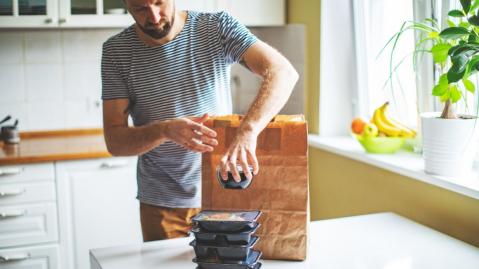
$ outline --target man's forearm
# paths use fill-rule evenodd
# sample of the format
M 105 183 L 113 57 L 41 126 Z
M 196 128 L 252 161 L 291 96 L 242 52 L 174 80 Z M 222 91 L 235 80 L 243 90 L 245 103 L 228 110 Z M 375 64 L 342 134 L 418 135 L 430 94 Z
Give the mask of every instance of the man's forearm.
M 163 136 L 164 123 L 160 122 L 157 122 L 139 127 L 126 127 L 122 126 L 114 127 L 109 127 L 105 129 L 105 139 L 108 150 L 112 155 L 119 156 L 130 156 L 143 154 L 164 143 L 167 139 Z
M 241 129 L 244 131 L 250 131 L 257 135 L 265 128 L 268 123 L 281 109 L 285 104 L 290 96 L 294 86 L 298 79 L 298 75 L 294 68 L 288 63 L 285 64 L 278 67 L 267 69 L 263 75 L 263 80 L 258 94 L 249 109 L 242 124 Z

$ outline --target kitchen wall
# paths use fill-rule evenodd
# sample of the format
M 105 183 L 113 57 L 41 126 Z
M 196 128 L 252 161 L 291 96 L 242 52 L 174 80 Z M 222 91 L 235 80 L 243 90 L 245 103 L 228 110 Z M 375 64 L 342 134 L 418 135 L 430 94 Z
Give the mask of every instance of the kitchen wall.
M 20 130 L 36 130 L 57 129 L 101 126 L 101 104 L 100 100 L 101 84 L 100 74 L 101 44 L 107 37 L 117 32 L 117 28 L 109 30 L 46 30 L 0 31 L 0 79 L 2 83 L 0 87 L 0 118 L 9 113 L 15 118 L 20 118 Z
M 309 147 L 309 177 L 311 220 L 318 220 L 372 213 L 388 211 L 394 212 L 449 235 L 479 247 L 479 201 L 475 199 L 406 177 L 332 153 L 312 147 Z M 308 103 L 307 113 L 309 121 L 310 132 L 315 134 L 319 133 L 319 99 L 320 93 L 319 72 L 320 20 L 321 8 L 320 1 L 314 0 L 288 0 L 288 23 L 304 23 L 307 30 L 306 56 L 306 90 Z M 343 28 L 340 34 L 344 34 Z
M 122 29 L 71 29 L 69 30 L 0 30 L 0 110 L 0 119 L 9 114 L 19 119 L 21 130 L 43 130 L 92 127 L 102 127 L 100 62 L 102 42 Z M 303 75 L 304 57 L 304 31 L 302 26 L 292 25 L 293 26 L 253 28 L 253 33 L 285 54 L 293 63 L 299 72 Z M 261 80 L 244 68 L 238 65 L 232 68 L 232 87 L 235 112 L 241 113 L 245 111 L 257 92 Z M 291 100 L 281 112 L 290 114 L 303 113 L 303 85 L 302 80 L 297 84 Z

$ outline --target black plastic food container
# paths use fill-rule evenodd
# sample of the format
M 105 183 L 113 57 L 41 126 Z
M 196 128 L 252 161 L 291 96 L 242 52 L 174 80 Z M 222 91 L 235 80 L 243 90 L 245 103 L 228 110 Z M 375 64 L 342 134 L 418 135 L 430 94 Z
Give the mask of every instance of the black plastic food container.
M 213 243 L 207 244 L 201 244 L 194 240 L 190 244 L 194 249 L 196 256 L 201 259 L 216 258 L 220 260 L 246 260 L 251 250 L 260 238 L 256 236 L 252 236 L 250 242 L 245 245 L 237 245 L 219 246 Z
M 249 187 L 252 182 L 253 178 L 253 170 L 252 166 L 248 166 L 248 170 L 249 170 L 252 176 L 252 178 L 251 179 L 247 179 L 246 175 L 245 175 L 241 166 L 238 166 L 237 169 L 240 176 L 240 181 L 238 182 L 235 181 L 232 173 L 228 172 L 227 176 L 228 175 L 226 180 L 223 180 L 219 170 L 218 168 L 216 175 L 219 182 L 222 187 L 226 189 L 245 189 Z
M 260 267 L 256 267 L 260 258 L 262 254 L 260 251 L 256 251 L 252 250 L 246 261 L 221 261 L 215 258 L 210 259 L 206 259 L 194 258 L 193 262 L 198 264 L 199 268 L 204 269 L 255 269 Z
M 244 245 L 249 243 L 251 239 L 253 233 L 260 227 L 260 223 L 256 223 L 254 227 L 246 229 L 240 232 L 231 233 L 225 232 L 211 232 L 202 230 L 197 227 L 192 229 L 191 231 L 194 235 L 197 242 L 201 244 L 208 244 L 213 243 L 218 246 L 237 245 Z
M 256 264 L 253 268 L 254 269 L 260 269 L 262 266 L 263 265 L 259 262 L 257 263 Z M 195 269 L 201 269 L 203 268 L 199 266 Z
M 249 228 L 253 228 L 261 214 L 261 211 L 221 211 L 205 210 L 194 216 L 192 220 L 194 225 L 199 227 L 207 231 L 216 232 L 238 232 Z

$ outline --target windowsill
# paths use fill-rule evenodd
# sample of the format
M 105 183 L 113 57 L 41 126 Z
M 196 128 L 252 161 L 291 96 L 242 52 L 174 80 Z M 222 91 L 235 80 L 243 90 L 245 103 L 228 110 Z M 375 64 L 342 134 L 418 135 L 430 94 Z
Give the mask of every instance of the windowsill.
M 310 146 L 340 155 L 352 159 L 378 167 L 410 178 L 418 180 L 479 200 L 479 174 L 475 173 L 469 176 L 465 176 L 456 178 L 449 178 L 426 174 L 424 171 L 424 162 L 422 156 L 411 152 L 401 151 L 394 154 L 369 154 L 365 152 L 358 142 L 351 137 L 346 136 L 330 137 L 321 137 L 317 135 L 308 135 L 308 142 Z

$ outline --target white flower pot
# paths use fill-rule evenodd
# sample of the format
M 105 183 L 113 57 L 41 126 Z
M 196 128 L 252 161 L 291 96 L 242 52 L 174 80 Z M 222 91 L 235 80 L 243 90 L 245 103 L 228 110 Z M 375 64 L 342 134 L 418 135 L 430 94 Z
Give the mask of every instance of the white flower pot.
M 477 148 L 477 136 L 479 128 L 479 119 L 443 119 L 439 118 L 441 113 L 435 112 L 421 113 L 422 127 L 422 141 L 423 155 L 425 162 L 425 172 L 431 174 L 443 176 L 453 176 L 464 175 L 470 173 Z

